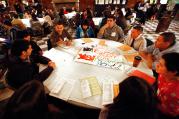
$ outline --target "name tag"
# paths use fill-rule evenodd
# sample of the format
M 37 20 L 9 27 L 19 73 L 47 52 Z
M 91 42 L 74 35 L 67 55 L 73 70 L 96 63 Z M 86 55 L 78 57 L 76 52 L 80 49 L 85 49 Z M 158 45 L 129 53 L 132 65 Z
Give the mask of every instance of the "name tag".
M 68 41 L 68 38 L 66 37 L 65 36 L 64 41 Z
M 113 37 L 117 36 L 116 35 L 116 32 L 112 32 L 111 35 Z

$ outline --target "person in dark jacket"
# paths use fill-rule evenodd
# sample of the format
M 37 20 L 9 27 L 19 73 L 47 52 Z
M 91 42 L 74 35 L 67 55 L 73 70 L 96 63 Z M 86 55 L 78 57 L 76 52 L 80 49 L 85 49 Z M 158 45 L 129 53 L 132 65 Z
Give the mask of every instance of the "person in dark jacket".
M 31 40 L 31 34 L 26 30 L 25 29 L 22 33 L 22 39 L 28 41 L 32 47 L 33 50 L 32 51 L 31 56 L 42 56 L 43 53 L 41 48 L 37 45 L 37 43 Z
M 10 99 L 9 99 L 5 108 L 3 111 L 3 114 L 2 119 L 75 119 L 75 117 L 70 113 L 63 110 L 59 109 L 54 105 L 53 104 L 49 104 L 47 98 L 45 94 L 44 86 L 38 81 L 37 80 L 33 80 L 28 82 L 23 85 L 17 90 L 15 92 Z M 53 111 L 52 109 L 53 106 Z
M 34 61 L 34 59 L 35 58 L 31 57 L 32 47 L 28 41 L 22 40 L 16 40 L 12 45 L 11 51 L 11 55 L 9 59 L 8 67 L 8 71 L 6 75 L 7 82 L 12 88 L 17 89 L 25 83 L 34 79 L 36 79 L 42 82 L 43 81 L 48 78 L 48 77 L 51 73 L 55 67 L 55 63 L 53 62 L 49 59 L 43 56 L 36 57 Z M 46 68 L 40 72 L 39 73 L 39 68 L 37 64 L 37 63 L 46 64 L 48 65 L 47 68 Z

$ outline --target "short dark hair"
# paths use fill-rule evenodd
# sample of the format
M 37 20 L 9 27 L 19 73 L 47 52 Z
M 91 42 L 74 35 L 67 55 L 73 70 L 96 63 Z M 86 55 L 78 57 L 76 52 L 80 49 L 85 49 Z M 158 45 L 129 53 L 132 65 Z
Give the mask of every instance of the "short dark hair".
M 177 72 L 176 75 L 179 76 L 179 61 L 178 63 L 179 59 L 179 53 L 174 52 L 172 53 L 168 53 L 163 55 L 162 57 L 165 61 L 165 65 L 168 71 L 176 72 L 175 71 Z
M 170 42 L 172 44 L 170 46 L 174 45 L 176 43 L 175 39 L 176 40 L 175 34 L 172 32 L 165 32 L 159 35 L 162 36 L 164 40 L 164 42 Z
M 18 18 L 18 14 L 14 14 L 14 18 L 18 19 L 16 18 Z
M 109 15 L 108 18 L 115 20 L 116 20 L 115 16 L 113 15 Z
M 143 27 L 139 25 L 136 25 L 132 28 L 135 29 L 139 31 L 143 32 Z
M 27 51 L 27 50 L 29 47 L 30 43 L 28 41 L 24 40 L 17 40 L 13 42 L 11 50 L 11 55 L 16 56 L 20 56 L 22 53 L 22 51 Z
M 89 24 L 88 20 L 83 20 L 81 24 L 82 25 L 80 26 L 85 25 L 89 26 Z
M 22 39 L 25 37 L 30 36 L 32 34 L 27 30 L 23 30 L 22 33 Z
M 59 21 L 54 25 L 64 25 L 64 22 L 60 20 L 61 21 Z

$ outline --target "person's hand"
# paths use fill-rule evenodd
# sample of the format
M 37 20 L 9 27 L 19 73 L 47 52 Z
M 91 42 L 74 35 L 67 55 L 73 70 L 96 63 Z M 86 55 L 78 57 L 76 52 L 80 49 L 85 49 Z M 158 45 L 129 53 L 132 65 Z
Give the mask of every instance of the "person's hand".
M 104 28 L 108 28 L 110 26 L 106 23 L 104 26 Z
M 148 54 L 146 58 L 147 66 L 151 69 L 152 69 L 152 65 L 155 59 L 153 55 L 152 54 Z
M 64 44 L 64 41 L 60 39 L 57 43 L 58 47 L 59 46 Z
M 48 62 L 48 66 L 53 68 L 53 70 L 56 66 L 54 62 L 50 61 Z
M 149 53 L 144 52 L 140 51 L 142 52 L 139 52 L 139 54 L 143 59 L 147 60 L 148 54 Z
M 66 46 L 71 46 L 72 45 L 72 41 L 71 42 L 70 40 L 65 42 L 66 44 Z

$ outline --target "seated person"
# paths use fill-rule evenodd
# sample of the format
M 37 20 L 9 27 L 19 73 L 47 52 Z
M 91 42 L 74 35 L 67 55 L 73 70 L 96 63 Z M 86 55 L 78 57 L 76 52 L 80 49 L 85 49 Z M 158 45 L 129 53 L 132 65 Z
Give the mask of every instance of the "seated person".
M 34 14 L 32 14 L 32 19 L 30 21 L 32 31 L 32 35 L 35 36 L 43 35 L 43 28 L 39 20 L 38 20 L 36 15 Z
M 155 70 L 156 66 L 156 64 L 161 56 L 164 54 L 172 52 L 179 52 L 179 44 L 177 41 L 176 43 L 176 38 L 174 34 L 175 33 L 169 32 L 165 32 L 161 34 L 160 35 L 157 39 L 154 44 L 150 46 L 143 50 L 144 51 L 139 52 L 140 55 L 145 59 L 148 66 L 150 68 L 154 70 Z
M 11 55 L 9 59 L 8 70 L 7 74 L 6 75 L 7 82 L 12 88 L 17 89 L 25 83 L 34 79 L 38 80 L 42 82 L 47 79 L 55 67 L 55 63 L 53 62 L 49 59 L 45 57 L 41 56 L 40 56 L 34 60 L 34 59 L 35 58 L 31 57 L 32 47 L 28 41 L 22 40 L 16 40 L 12 45 L 11 51 Z M 39 68 L 37 64 L 37 63 L 46 64 L 48 64 L 47 68 L 46 68 L 40 72 L 39 73 Z
M 159 75 L 158 80 L 158 88 L 157 95 L 159 102 L 158 106 L 163 115 L 164 117 L 164 115 L 172 117 L 176 117 L 176 119 L 177 119 L 177 116 L 179 116 L 179 80 L 179 53 L 166 53 L 168 54 L 164 54 L 160 59 L 159 62 L 156 66 L 156 71 Z
M 26 27 L 20 19 L 18 19 L 18 15 L 16 14 L 14 14 L 14 19 L 11 21 L 12 25 L 12 26 L 16 26 L 21 30 L 25 30 L 26 28 Z
M 100 30 L 97 36 L 97 38 L 101 38 L 100 39 L 102 38 L 116 41 L 123 42 L 124 38 L 124 33 L 122 29 L 115 23 L 115 17 L 112 15 L 107 18 L 107 22 Z
M 126 44 L 134 48 L 135 50 L 140 51 L 146 48 L 147 43 L 146 42 L 145 37 L 144 39 L 142 35 L 143 29 L 141 26 L 134 26 L 130 33 L 128 35 L 126 39 L 125 37 L 124 44 Z
M 156 106 L 154 93 L 152 89 L 148 83 L 143 79 L 134 76 L 130 76 L 132 77 L 129 77 L 119 84 L 119 94 L 114 98 L 114 102 L 111 104 L 105 106 L 101 111 L 99 117 L 99 119 L 154 119 L 155 114 L 156 110 Z
M 15 92 L 12 96 L 8 101 L 6 106 L 4 110 L 3 109 L 4 113 L 1 119 L 74 119 L 74 118 L 73 114 L 59 109 L 55 106 L 53 104 L 49 104 L 47 98 L 45 94 L 44 86 L 38 81 L 37 80 L 33 80 L 28 82 L 23 85 L 17 90 Z
M 64 26 L 62 22 L 58 22 L 55 26 L 55 28 L 53 32 L 52 31 L 50 39 L 52 47 L 55 47 L 59 45 L 65 45 L 70 46 L 72 42 L 72 38 L 70 34 L 64 29 Z
M 42 56 L 43 53 L 41 48 L 37 45 L 37 43 L 31 40 L 31 36 L 29 32 L 26 30 L 25 29 L 22 33 L 22 39 L 28 41 L 32 47 L 33 50 L 32 51 L 31 56 L 37 56 L 35 55 L 40 56 L 38 55 Z
M 78 27 L 76 31 L 76 38 L 91 38 L 95 37 L 93 29 L 92 30 L 91 25 L 90 27 L 87 20 L 84 20 L 81 25 L 81 26 Z

